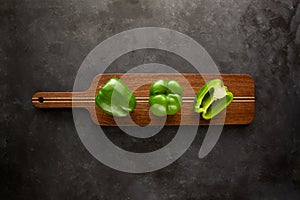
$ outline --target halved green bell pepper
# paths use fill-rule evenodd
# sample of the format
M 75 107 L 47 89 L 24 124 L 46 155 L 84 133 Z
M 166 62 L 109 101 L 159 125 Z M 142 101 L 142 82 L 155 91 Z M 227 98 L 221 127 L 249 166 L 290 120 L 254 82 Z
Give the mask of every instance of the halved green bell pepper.
M 135 107 L 136 103 L 136 101 L 135 97 L 131 91 L 126 84 L 119 79 L 117 78 L 112 78 L 101 88 L 95 99 L 96 105 L 106 113 L 117 117 L 124 117 L 128 116 L 129 112 L 132 112 Z
M 182 102 L 182 88 L 180 84 L 177 81 L 173 80 L 168 81 L 164 80 L 158 80 L 151 84 L 150 91 L 149 105 L 152 113 L 157 116 L 173 115 L 177 113 L 180 110 Z
M 198 113 L 202 113 L 202 117 L 207 120 L 211 119 L 217 115 L 222 111 L 231 103 L 233 99 L 233 95 L 232 93 L 228 91 L 227 87 L 223 85 L 223 82 L 219 79 L 215 79 L 206 83 L 199 91 L 196 96 L 194 103 L 194 111 Z

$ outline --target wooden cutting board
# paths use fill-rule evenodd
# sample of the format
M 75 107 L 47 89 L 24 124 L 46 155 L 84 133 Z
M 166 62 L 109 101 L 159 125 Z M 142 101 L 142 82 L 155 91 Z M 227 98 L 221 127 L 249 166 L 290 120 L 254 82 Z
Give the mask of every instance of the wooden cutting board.
M 38 92 L 33 95 L 32 100 L 33 105 L 38 108 L 84 108 L 88 110 L 93 121 L 97 124 L 105 126 L 115 126 L 116 123 L 113 117 L 105 113 L 95 105 L 95 97 L 99 90 L 110 78 L 117 77 L 122 79 L 134 93 L 137 101 L 136 107 L 129 117 L 121 118 L 117 119 L 119 125 L 142 125 L 140 126 L 148 125 L 151 120 L 151 125 L 160 125 L 163 118 L 154 116 L 149 111 L 148 99 L 149 95 L 149 90 L 151 83 L 159 79 L 172 80 L 178 81 L 183 86 L 183 102 L 181 111 L 176 114 L 166 118 L 165 125 L 196 125 L 221 124 L 224 120 L 224 115 L 226 111 L 225 124 L 248 124 L 254 119 L 255 101 L 255 89 L 254 82 L 251 76 L 243 74 L 225 74 L 221 75 L 205 74 L 138 74 L 98 74 L 93 80 L 88 90 L 81 92 Z M 217 78 L 222 78 L 225 86 L 234 94 L 234 101 L 229 105 L 225 111 L 210 121 L 199 118 L 199 114 L 193 111 L 193 103 L 195 95 L 205 83 L 205 81 L 211 80 Z

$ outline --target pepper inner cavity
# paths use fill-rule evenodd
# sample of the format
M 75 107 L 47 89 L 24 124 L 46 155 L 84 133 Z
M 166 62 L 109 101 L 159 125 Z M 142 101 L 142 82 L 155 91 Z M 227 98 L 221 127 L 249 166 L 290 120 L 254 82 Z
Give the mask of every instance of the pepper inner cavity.
M 215 109 L 218 110 L 224 108 L 224 105 L 225 107 L 227 101 L 226 101 L 228 97 L 226 96 L 220 99 L 218 99 L 212 102 L 211 104 L 207 109 L 206 113 L 210 113 L 213 112 L 211 111 Z
M 202 101 L 199 106 L 199 108 L 203 108 L 207 106 L 209 104 L 210 104 L 211 101 L 214 93 L 214 88 L 211 88 L 205 95 L 202 100 Z

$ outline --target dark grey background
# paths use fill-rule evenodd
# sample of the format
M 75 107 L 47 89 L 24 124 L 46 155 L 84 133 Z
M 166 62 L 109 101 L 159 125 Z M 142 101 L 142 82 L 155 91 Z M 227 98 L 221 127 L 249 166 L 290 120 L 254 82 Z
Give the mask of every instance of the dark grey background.
M 300 43 L 300 13 L 299 0 L 170 0 L 166 1 L 154 0 L 87 0 L 83 1 L 41 0 L 0 0 L 0 100 L 0 199 L 187 199 L 299 199 L 300 161 L 299 157 L 300 143 L 299 129 L 300 109 L 299 102 L 300 82 L 299 51 Z M 79 140 L 74 125 L 71 110 L 38 110 L 31 105 L 31 96 L 37 91 L 71 91 L 78 68 L 85 57 L 98 43 L 119 32 L 141 26 L 154 26 L 170 28 L 185 33 L 203 45 L 214 59 L 222 73 L 246 73 L 252 75 L 255 81 L 257 102 L 255 120 L 249 126 L 226 126 L 219 141 L 211 153 L 205 158 L 201 160 L 196 157 L 206 129 L 202 126 L 194 143 L 180 159 L 168 167 L 156 172 L 144 174 L 127 174 L 110 169 L 97 161 L 89 154 Z M 109 71 L 114 72 L 123 72 L 138 64 L 150 62 L 160 62 L 173 66 L 181 72 L 193 72 L 192 68 L 186 61 L 166 52 L 151 50 L 144 50 L 124 55 L 113 64 Z M 167 143 L 175 135 L 177 127 L 166 128 L 156 137 L 146 140 L 138 140 L 125 135 L 117 128 L 106 128 L 107 134 L 115 143 L 126 149 L 139 152 L 157 149 Z

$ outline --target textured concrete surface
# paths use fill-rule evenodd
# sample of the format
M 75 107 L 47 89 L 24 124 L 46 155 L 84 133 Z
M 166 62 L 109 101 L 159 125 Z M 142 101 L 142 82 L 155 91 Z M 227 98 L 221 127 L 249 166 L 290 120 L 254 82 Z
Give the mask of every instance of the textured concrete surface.
M 0 199 L 187 199 L 300 199 L 298 187 L 300 177 L 300 132 L 300 103 L 300 9 L 299 0 L 151 0 L 68 0 L 1 0 L 0 5 L 0 100 Z M 37 110 L 31 104 L 31 95 L 37 91 L 71 91 L 77 70 L 85 57 L 96 45 L 108 37 L 125 30 L 144 26 L 154 26 L 170 28 L 187 34 L 203 45 L 214 59 L 222 73 L 247 73 L 255 78 L 257 100 L 255 121 L 248 126 L 226 126 L 218 143 L 214 149 L 205 159 L 199 160 L 197 154 L 206 129 L 200 128 L 197 138 L 187 152 L 177 161 L 168 167 L 156 172 L 144 174 L 126 174 L 111 169 L 98 162 L 85 149 L 77 136 L 70 110 Z M 109 72 L 123 72 L 138 64 L 152 62 L 159 62 L 173 66 L 181 72 L 193 72 L 193 68 L 186 61 L 166 52 L 151 50 L 131 52 L 123 56 L 112 65 Z M 134 151 L 147 151 L 159 148 L 171 140 L 176 132 L 176 127 L 164 129 L 162 133 L 148 140 L 137 140 L 124 135 L 116 128 L 105 128 L 111 140 L 123 148 Z

